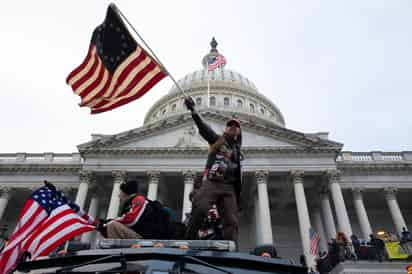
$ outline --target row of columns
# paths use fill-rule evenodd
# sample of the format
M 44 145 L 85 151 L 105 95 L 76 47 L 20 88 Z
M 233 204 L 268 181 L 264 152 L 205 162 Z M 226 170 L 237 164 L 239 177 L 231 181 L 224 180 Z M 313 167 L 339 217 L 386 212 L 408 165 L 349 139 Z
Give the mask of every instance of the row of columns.
M 127 173 L 123 171 L 112 171 L 113 179 L 113 185 L 108 209 L 106 217 L 111 219 L 118 216 L 120 203 L 119 197 L 120 189 L 120 185 L 127 180 Z M 85 203 L 88 191 L 92 182 L 94 182 L 92 174 L 89 172 L 80 172 L 80 181 L 78 190 L 75 201 L 78 205 L 83 208 Z M 182 215 L 185 216 L 185 213 L 189 213 L 191 210 L 191 203 L 189 199 L 189 195 L 193 188 L 194 183 L 194 179 L 197 174 L 193 171 L 183 171 L 185 185 L 184 190 L 183 206 Z M 158 187 L 160 180 L 160 171 L 150 171 L 147 173 L 149 178 L 148 187 L 147 198 L 151 200 L 157 200 L 158 196 Z
M 310 241 L 309 236 L 309 229 L 311 225 L 305 196 L 302 171 L 292 171 L 291 173 L 294 186 L 294 190 L 298 215 L 303 251 L 308 266 L 314 266 L 314 257 L 310 254 L 309 245 Z M 352 229 L 344 201 L 341 187 L 339 183 L 340 177 L 339 171 L 332 170 L 325 173 L 327 174 L 329 189 L 334 205 L 338 224 L 339 231 L 344 233 L 348 238 L 353 234 Z M 317 209 L 313 212 L 312 217 L 316 231 L 321 235 L 327 235 L 328 240 L 336 237 L 336 229 L 332 211 L 328 195 L 328 191 L 323 191 L 320 196 L 322 213 L 326 231 L 323 230 L 322 219 L 319 209 Z M 368 239 L 369 235 L 373 233 L 363 201 L 362 192 L 360 189 L 353 189 L 353 202 L 360 226 L 363 239 Z M 394 188 L 384 188 L 385 198 L 397 231 L 400 236 L 403 228 L 407 228 L 406 224 L 399 207 L 396 197 Z M 327 250 L 327 244 L 325 237 L 321 237 L 320 245 L 323 250 Z
M 256 237 L 257 245 L 272 244 L 273 240 L 269 202 L 269 198 L 267 186 L 268 178 L 268 171 L 260 170 L 255 172 L 256 183 L 257 187 L 257 196 L 255 202 L 256 232 Z M 307 257 L 310 263 L 312 259 L 309 253 L 309 229 L 311 225 L 306 199 L 303 180 L 304 176 L 304 171 L 291 171 L 298 216 L 302 243 L 305 257 Z M 334 204 L 339 230 L 349 236 L 353 235 L 341 188 L 339 182 L 340 179 L 338 171 L 333 170 L 326 173 L 329 184 L 329 190 Z M 322 212 L 317 209 L 313 213 L 314 226 L 320 235 L 326 235 L 328 239 L 335 238 L 337 232 L 327 191 L 323 191 L 320 196 Z M 372 232 L 372 230 L 363 201 L 362 192 L 360 189 L 353 189 L 353 199 L 354 205 L 359 222 L 363 238 L 367 239 Z M 120 184 L 126 180 L 126 173 L 121 171 L 113 172 L 114 180 L 107 218 L 114 218 L 118 215 Z M 399 234 L 406 225 L 395 196 L 395 190 L 391 188 L 385 190 L 385 197 L 397 230 Z M 189 199 L 189 194 L 193 189 L 194 181 L 196 174 L 194 171 L 183 171 L 184 179 L 184 192 L 182 210 L 182 222 L 191 210 L 191 203 Z M 78 193 L 76 197 L 76 202 L 83 208 L 91 178 L 91 175 L 83 172 L 80 176 L 80 181 Z M 157 200 L 158 186 L 160 178 L 160 172 L 156 171 L 147 172 L 149 177 L 147 197 L 152 200 Z M 8 191 L 0 197 L 0 218 L 2 213 L 3 204 L 7 202 Z M 325 250 L 327 246 L 325 237 L 322 237 L 320 244 L 321 248 Z M 95 215 L 95 210 L 92 205 L 89 210 L 89 214 Z M 321 215 L 323 215 L 324 227 L 322 224 L 322 219 Z
M 257 196 L 255 201 L 256 233 L 256 237 L 257 245 L 273 243 L 273 238 L 270 213 L 268 189 L 267 185 L 268 181 L 268 171 L 260 170 L 255 172 L 257 191 Z M 309 253 L 309 229 L 311 225 L 304 188 L 304 171 L 292 171 L 291 174 L 293 185 L 299 221 L 299 225 L 304 253 L 308 259 L 308 266 L 312 259 Z M 335 170 L 326 172 L 329 184 L 329 189 L 335 208 L 339 231 L 343 232 L 348 236 L 352 235 L 352 230 L 339 182 L 340 179 L 338 171 Z M 328 191 L 325 191 L 320 195 L 321 211 L 317 210 L 312 213 L 315 227 L 318 232 L 322 235 L 326 235 L 328 239 L 336 237 L 336 229 L 331 206 L 328 195 Z M 372 229 L 367 214 L 363 201 L 361 189 L 354 189 L 353 194 L 354 205 L 359 221 L 362 235 L 365 239 L 372 233 Z M 113 218 L 117 217 L 119 208 L 119 200 L 120 184 L 126 181 L 127 177 L 127 173 L 123 171 L 113 171 L 113 186 L 109 206 L 107 213 L 107 218 Z M 399 234 L 406 225 L 395 196 L 395 189 L 389 188 L 385 190 L 385 197 L 397 230 Z M 93 173 L 85 171 L 79 174 L 79 186 L 75 201 L 83 209 L 90 187 L 94 184 Z M 193 171 L 183 171 L 184 179 L 184 193 L 182 209 L 182 220 L 184 220 L 186 213 L 191 212 L 191 203 L 189 199 L 189 195 L 193 188 L 196 173 Z M 160 179 L 160 171 L 151 171 L 147 173 L 149 177 L 147 198 L 156 200 L 158 195 L 158 186 Z M 10 188 L 2 188 L 0 196 L 0 220 L 3 215 L 8 202 L 10 198 Z M 89 214 L 93 216 L 97 216 L 98 198 L 96 192 L 92 191 L 93 194 L 89 208 Z M 321 247 L 326 248 L 326 241 L 321 241 Z M 325 224 L 322 226 L 322 219 Z M 323 232 L 323 226 L 326 230 Z

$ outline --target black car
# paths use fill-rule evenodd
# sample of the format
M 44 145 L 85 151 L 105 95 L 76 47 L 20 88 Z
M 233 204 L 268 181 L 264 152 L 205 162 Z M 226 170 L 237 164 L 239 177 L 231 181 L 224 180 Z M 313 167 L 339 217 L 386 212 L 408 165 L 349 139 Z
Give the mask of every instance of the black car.
M 262 257 L 233 251 L 235 248 L 233 242 L 225 241 L 185 241 L 129 240 L 104 240 L 99 242 L 96 249 L 91 249 L 76 251 L 69 254 L 20 263 L 17 268 L 16 273 L 44 274 L 49 273 L 126 273 L 131 274 L 150 273 L 154 274 L 203 273 L 207 274 L 236 273 L 242 274 L 261 273 L 307 273 L 307 269 L 299 265 L 293 264 L 286 259 Z

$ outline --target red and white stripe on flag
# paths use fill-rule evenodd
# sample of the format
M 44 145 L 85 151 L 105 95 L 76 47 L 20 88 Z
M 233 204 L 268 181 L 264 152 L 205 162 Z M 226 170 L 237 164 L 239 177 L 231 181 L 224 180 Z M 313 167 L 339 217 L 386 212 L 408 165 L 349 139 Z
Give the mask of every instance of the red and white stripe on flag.
M 83 63 L 70 73 L 66 80 L 67 84 L 71 86 L 75 94 L 79 95 L 81 98 L 80 106 L 86 106 L 91 108 L 91 113 L 100 113 L 110 110 L 128 103 L 141 97 L 157 83 L 165 77 L 166 75 L 159 65 L 139 46 L 119 65 L 113 73 L 106 68 L 96 51 L 96 47 L 92 42 L 87 55 Z
M 310 254 L 314 256 L 318 255 L 317 254 L 318 247 L 320 239 L 320 235 L 312 228 L 311 227 L 309 231 L 310 237 Z
M 23 241 L 22 246 L 23 250 L 30 252 L 32 261 L 33 260 L 40 256 L 46 256 L 64 242 L 71 239 L 77 235 L 87 232 L 95 230 L 95 226 L 91 225 L 76 213 L 67 205 L 63 205 L 52 211 L 50 215 L 30 237 Z
M 0 273 L 8 273 L 15 268 L 21 254 L 25 251 L 30 251 L 32 260 L 38 257 L 47 255 L 61 244 L 79 234 L 94 230 L 95 226 L 91 225 L 84 219 L 77 214 L 66 204 L 57 208 L 48 216 L 46 210 L 33 199 L 29 199 L 26 203 L 20 215 L 18 224 L 13 234 L 0 255 Z
M 208 70 L 209 72 L 214 70 L 220 67 L 221 65 L 226 64 L 226 60 L 224 56 L 220 54 L 217 54 L 213 61 L 208 63 Z
M 9 240 L 6 244 L 0 256 L 0 273 L 9 273 L 15 266 L 19 257 L 22 252 L 21 244 L 32 232 L 36 230 L 38 226 L 46 220 L 48 216 L 47 212 L 38 203 L 31 199 L 29 199 L 24 206 L 20 214 L 16 228 Z

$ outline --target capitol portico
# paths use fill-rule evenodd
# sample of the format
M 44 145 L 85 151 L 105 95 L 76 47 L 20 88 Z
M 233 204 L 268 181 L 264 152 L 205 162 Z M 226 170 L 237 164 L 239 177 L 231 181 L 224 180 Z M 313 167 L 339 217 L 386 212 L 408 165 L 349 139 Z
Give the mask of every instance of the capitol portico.
M 355 234 L 367 240 L 370 234 L 382 229 L 396 234 L 401 232 L 403 227 L 412 228 L 412 205 L 409 201 L 412 193 L 412 151 L 394 152 L 358 152 L 342 151 L 343 144 L 329 139 L 327 132 L 305 133 L 288 129 L 280 109 L 260 92 L 251 81 L 237 72 L 222 67 L 208 74 L 205 68 L 186 75 L 179 82 L 187 94 L 194 98 L 198 110 L 207 122 L 218 132 L 222 132 L 226 120 L 234 116 L 241 120 L 244 152 L 239 245 L 241 250 L 248 251 L 257 245 L 274 243 L 280 256 L 296 260 L 304 253 L 310 265 L 312 260 L 309 250 L 309 228 L 313 227 L 321 235 L 320 250 L 327 250 L 327 243 L 339 230 L 349 236 Z M 91 141 L 78 145 L 76 153 L 50 153 L 36 154 L 24 153 L 0 154 L 0 223 L 9 225 L 9 231 L 13 229 L 19 212 L 31 191 L 41 185 L 45 179 L 54 183 L 68 194 L 82 207 L 92 215 L 103 218 L 112 218 L 118 215 L 119 203 L 119 184 L 132 177 L 142 180 L 141 192 L 146 193 L 149 199 L 157 199 L 175 210 L 181 221 L 191 208 L 189 195 L 196 177 L 202 173 L 205 164 L 208 146 L 205 141 L 200 137 L 189 113 L 184 106 L 182 95 L 174 85 L 170 91 L 152 106 L 146 115 L 143 126 L 112 135 L 92 134 Z M 92 241 L 95 235 L 83 235 L 82 241 Z M 216 54 L 215 45 L 207 56 Z M 206 92 L 209 80 L 210 93 Z

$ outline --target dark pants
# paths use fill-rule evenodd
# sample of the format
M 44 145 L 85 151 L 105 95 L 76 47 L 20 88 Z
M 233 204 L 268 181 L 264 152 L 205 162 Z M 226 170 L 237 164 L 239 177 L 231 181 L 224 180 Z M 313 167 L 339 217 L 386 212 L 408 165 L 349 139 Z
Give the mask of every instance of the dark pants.
M 198 239 L 198 231 L 204 219 L 207 215 L 208 210 L 212 207 L 213 204 L 216 204 L 219 214 L 221 215 L 223 227 L 223 239 L 237 241 L 238 235 L 238 209 L 234 187 L 230 184 L 218 183 L 207 181 L 202 184 L 202 185 L 193 198 L 192 207 L 192 216 L 189 223 L 186 235 L 188 239 Z

